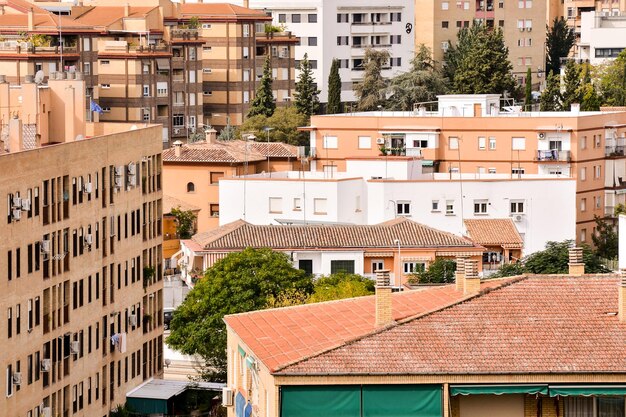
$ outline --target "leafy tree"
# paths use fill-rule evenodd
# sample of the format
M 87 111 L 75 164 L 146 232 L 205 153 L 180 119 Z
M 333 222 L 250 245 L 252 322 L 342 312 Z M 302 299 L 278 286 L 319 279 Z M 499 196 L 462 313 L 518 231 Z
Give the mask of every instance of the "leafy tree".
M 508 58 L 508 49 L 505 45 L 502 30 L 499 28 L 493 29 L 481 24 L 476 24 L 471 27 L 461 29 L 457 36 L 457 46 L 448 49 L 445 55 L 447 73 L 451 78 L 453 92 L 459 94 L 482 94 L 497 93 L 502 94 L 506 91 L 515 95 L 517 88 L 516 82 L 512 74 L 512 65 Z
M 127 403 L 123 404 L 118 404 L 116 407 L 109 411 L 109 417 L 130 417 L 134 415 L 136 415 L 131 408 Z
M 264 63 L 263 74 L 251 105 L 248 115 L 250 117 L 261 114 L 269 117 L 273 114 L 276 108 L 276 104 L 274 99 L 272 87 L 273 82 L 271 64 L 269 54 Z
M 614 211 L 614 216 L 617 217 L 621 214 L 626 214 L 626 206 L 624 205 L 625 204 L 619 203 L 615 206 Z
M 605 104 L 612 106 L 626 106 L 626 48 L 620 52 L 617 58 L 603 67 L 603 70 L 600 76 L 600 84 L 602 93 L 605 98 Z
M 390 85 L 388 89 L 390 96 L 388 100 L 387 108 L 395 110 L 400 110 L 407 111 L 412 110 L 415 103 L 431 101 L 436 100 L 437 95 L 445 94 L 447 91 L 447 81 L 444 77 L 441 70 L 437 68 L 436 63 L 432 58 L 432 54 L 429 48 L 422 44 L 419 47 L 416 55 L 411 62 L 411 70 L 395 77 L 390 81 Z
M 574 30 L 568 26 L 566 20 L 562 17 L 558 18 L 555 18 L 551 27 L 546 26 L 546 75 L 559 74 L 560 70 L 560 59 L 567 57 L 575 42 L 575 37 Z
M 242 133 L 246 132 L 254 134 L 260 142 L 267 139 L 267 132 L 263 129 L 268 126 L 273 128 L 269 134 L 271 142 L 283 142 L 295 145 L 307 145 L 309 140 L 307 132 L 298 131 L 297 128 L 308 124 L 308 118 L 304 115 L 298 112 L 294 106 L 287 106 L 277 108 L 272 116 L 259 115 L 247 118 L 244 122 L 233 135 L 233 137 L 241 137 Z
M 177 233 L 180 239 L 190 239 L 194 231 L 194 226 L 196 219 L 196 215 L 193 211 L 189 210 L 185 211 L 180 209 L 180 207 L 170 209 L 170 214 L 174 216 L 176 220 L 176 227 Z
M 581 98 L 581 110 L 586 111 L 598 111 L 602 103 L 602 98 L 596 88 L 592 80 L 591 73 L 591 65 L 587 63 L 582 66 Z
M 319 278 L 315 281 L 314 290 L 307 300 L 308 303 L 326 301 L 370 295 L 374 293 L 375 282 L 368 278 L 355 274 L 341 273 L 337 273 L 328 276 L 324 276 Z
M 318 97 L 320 90 L 317 89 L 313 78 L 310 62 L 308 59 L 308 54 L 305 53 L 303 60 L 301 60 L 299 69 L 300 74 L 296 83 L 295 98 L 295 106 L 299 113 L 306 115 L 309 119 L 312 114 L 316 114 L 319 108 L 319 97 Z
M 363 80 L 354 87 L 354 90 L 358 101 L 357 106 L 358 110 L 363 111 L 367 111 L 376 110 L 385 103 L 385 90 L 388 82 L 382 77 L 382 68 L 387 65 L 390 57 L 389 52 L 385 50 L 376 50 L 372 48 L 367 48 L 363 61 L 364 73 Z
M 607 259 L 616 259 L 618 255 L 618 235 L 615 226 L 607 221 L 602 219 L 596 215 L 594 219 L 596 223 L 596 233 L 592 235 L 592 240 L 595 247 L 595 253 L 600 257 Z
M 494 274 L 490 275 L 491 278 L 504 277 L 520 275 L 525 273 L 524 265 L 520 262 L 515 263 L 507 263 L 502 265 Z
M 581 67 L 572 60 L 568 60 L 565 67 L 565 72 L 563 80 L 564 88 L 562 95 L 561 106 L 563 110 L 570 110 L 572 103 L 581 103 L 582 99 L 581 80 Z
M 431 263 L 425 271 L 420 271 L 413 274 L 408 280 L 412 283 L 417 283 L 421 284 L 428 283 L 451 283 L 455 282 L 456 263 L 454 260 L 442 258 L 436 258 L 434 262 Z
M 330 71 L 328 82 L 328 101 L 326 111 L 327 114 L 335 114 L 341 112 L 341 79 L 339 73 L 339 59 L 333 59 Z
M 187 296 L 185 300 L 176 310 L 170 323 L 171 333 L 166 342 L 169 346 L 178 350 L 185 354 L 199 354 L 205 362 L 201 377 L 216 381 L 224 381 L 226 373 L 226 332 L 223 320 L 225 315 L 266 308 L 269 297 L 274 297 L 286 290 L 293 289 L 310 293 L 313 288 L 312 280 L 303 271 L 294 268 L 286 255 L 266 248 L 260 249 L 248 248 L 241 252 L 233 253 L 218 261 L 210 268 Z
M 187 26 L 191 29 L 195 29 L 199 28 L 200 24 L 199 18 L 196 16 L 194 16 L 189 19 L 189 22 Z
M 227 125 L 221 130 L 219 135 L 218 138 L 220 140 L 232 140 L 236 138 L 236 129 L 235 127 L 231 125 Z
M 540 111 L 559 111 L 562 109 L 561 104 L 560 80 L 560 76 L 556 74 L 549 74 L 547 78 L 547 82 L 546 87 L 541 94 L 540 99 Z
M 527 70 L 526 78 L 525 91 L 525 99 L 524 103 L 526 112 L 527 111 L 531 111 L 532 109 L 532 72 L 530 67 L 528 67 Z

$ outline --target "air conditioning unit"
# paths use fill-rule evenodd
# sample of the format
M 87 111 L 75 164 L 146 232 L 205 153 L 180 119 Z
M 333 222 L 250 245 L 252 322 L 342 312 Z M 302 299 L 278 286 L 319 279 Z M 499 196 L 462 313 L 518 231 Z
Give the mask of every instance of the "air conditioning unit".
M 71 343 L 70 350 L 72 354 L 78 354 L 80 349 L 80 342 L 78 341 L 72 341 Z
M 20 197 L 14 196 L 12 199 L 12 208 L 21 208 L 21 203 L 22 201 Z
M 225 406 L 233 406 L 234 400 L 234 393 L 233 389 L 229 388 L 223 388 L 222 391 L 222 405 Z
M 12 219 L 15 220 L 20 220 L 21 218 L 21 207 L 12 210 Z
M 41 371 L 44 372 L 49 372 L 51 368 L 51 359 L 42 359 L 41 362 Z
M 19 372 L 14 372 L 12 376 L 12 381 L 14 385 L 21 385 L 22 383 L 22 374 Z
M 173 131 L 174 134 L 176 135 L 180 134 L 181 130 L 180 128 L 174 128 Z
M 541 132 L 537 134 L 537 138 L 540 139 L 545 139 L 545 135 L 546 136 L 544 132 Z
M 376 141 L 377 144 L 380 145 L 384 145 L 385 143 L 385 139 L 383 138 L 377 138 Z
M 129 317 L 129 325 L 135 327 L 133 326 L 137 326 L 137 315 L 135 314 L 130 314 Z
M 522 32 L 526 29 L 524 27 L 520 27 L 519 30 L 521 32 Z
M 119 189 L 120 188 L 123 186 L 123 183 L 121 175 L 119 177 L 116 173 L 114 180 L 114 183 L 115 187 Z
M 530 32 L 532 31 L 532 27 L 530 27 L 526 28 L 527 31 Z
M 84 243 L 87 245 L 91 245 L 93 242 L 93 236 L 90 234 L 88 234 L 84 236 Z
M 517 222 L 521 222 L 523 219 L 523 215 L 521 214 L 515 214 L 512 216 L 514 221 Z
M 88 182 L 83 185 L 83 191 L 88 194 L 92 192 L 92 183 Z
M 21 210 L 24 211 L 30 211 L 31 207 L 31 203 L 30 199 L 23 199 L 21 203 Z
M 127 167 L 127 173 L 130 175 L 135 175 L 136 173 L 136 167 L 135 163 L 129 163 Z
M 51 249 L 51 241 L 49 240 L 43 240 L 41 243 L 41 252 L 46 254 L 50 253 Z
M 41 417 L 51 417 L 51 408 L 49 407 L 44 407 L 41 412 Z

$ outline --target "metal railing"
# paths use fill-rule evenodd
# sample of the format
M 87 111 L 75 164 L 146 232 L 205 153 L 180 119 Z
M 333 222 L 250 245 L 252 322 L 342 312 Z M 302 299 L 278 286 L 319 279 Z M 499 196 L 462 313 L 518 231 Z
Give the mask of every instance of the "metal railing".
M 571 158 L 570 151 L 548 150 L 537 150 L 537 161 L 554 161 L 569 162 Z

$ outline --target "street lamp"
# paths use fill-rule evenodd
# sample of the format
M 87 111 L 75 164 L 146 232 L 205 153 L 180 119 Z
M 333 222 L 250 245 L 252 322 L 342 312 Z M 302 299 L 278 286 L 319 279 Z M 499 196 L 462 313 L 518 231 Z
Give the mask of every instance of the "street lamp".
M 272 130 L 274 130 L 274 128 L 268 127 L 264 127 L 263 129 L 267 134 L 267 143 L 266 150 L 267 164 L 267 168 L 269 175 L 270 179 L 271 178 L 270 161 L 269 152 L 270 132 Z

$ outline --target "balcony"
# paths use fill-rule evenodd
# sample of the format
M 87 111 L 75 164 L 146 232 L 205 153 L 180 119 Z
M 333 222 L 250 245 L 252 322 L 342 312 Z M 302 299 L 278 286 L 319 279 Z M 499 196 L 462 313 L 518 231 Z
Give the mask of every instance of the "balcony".
M 622 137 L 617 138 L 606 138 L 605 156 L 610 157 L 620 156 L 624 156 L 624 152 L 626 147 L 626 138 Z
M 171 37 L 173 41 L 176 40 L 191 40 L 198 39 L 199 35 L 198 29 L 175 29 L 171 31 Z
M 313 159 L 316 157 L 316 149 L 315 147 L 305 146 L 298 146 L 298 159 L 302 159 L 306 158 Z
M 360 22 L 351 24 L 350 33 L 353 34 L 380 34 L 389 33 L 391 30 L 391 22 Z
M 548 150 L 537 150 L 537 160 L 541 162 L 549 162 L 553 161 L 566 162 L 570 162 L 571 158 L 570 151 Z

